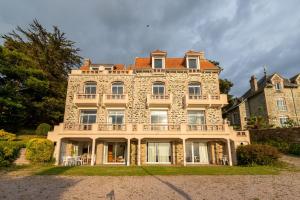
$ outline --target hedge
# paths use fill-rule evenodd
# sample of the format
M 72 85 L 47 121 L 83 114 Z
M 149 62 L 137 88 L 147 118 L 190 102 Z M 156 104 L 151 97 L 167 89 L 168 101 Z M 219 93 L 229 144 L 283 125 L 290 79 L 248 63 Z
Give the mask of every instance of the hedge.
M 27 143 L 26 152 L 26 158 L 32 162 L 37 163 L 47 162 L 51 161 L 53 152 L 54 150 L 54 146 L 53 142 L 47 139 L 34 138 L 36 139 L 32 139 Z
M 40 124 L 37 128 L 36 131 L 35 131 L 37 135 L 48 135 L 46 134 L 50 131 L 51 127 L 50 125 L 46 123 L 44 123 Z
M 12 141 L 16 139 L 16 135 L 5 131 L 6 130 L 1 129 L 0 132 L 0 141 Z
M 252 145 L 240 146 L 237 149 L 237 159 L 238 165 L 269 165 L 273 164 L 278 161 L 279 155 L 279 154 L 278 150 L 274 147 L 268 145 L 258 144 L 250 144 Z
M 26 146 L 24 142 L 20 141 L 0 141 L 0 166 L 3 167 L 3 166 L 6 167 L 12 164 L 14 160 L 18 157 L 20 149 L 25 147 Z

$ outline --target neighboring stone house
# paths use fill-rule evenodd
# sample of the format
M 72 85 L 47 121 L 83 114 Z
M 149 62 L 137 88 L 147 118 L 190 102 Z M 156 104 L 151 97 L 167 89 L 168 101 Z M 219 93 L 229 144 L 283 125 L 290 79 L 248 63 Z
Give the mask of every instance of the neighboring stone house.
M 275 73 L 271 75 L 264 75 L 258 82 L 255 76 L 252 76 L 250 80 L 250 89 L 243 95 L 239 98 L 235 99 L 233 105 L 225 111 L 226 118 L 230 121 L 231 125 L 235 126 L 236 128 L 245 129 L 247 122 L 251 116 L 262 116 L 266 121 L 269 125 L 273 125 L 276 127 L 282 127 L 286 126 L 288 119 L 292 120 L 296 125 L 300 125 L 300 73 L 289 79 L 287 79 L 276 73 Z
M 181 58 L 169 58 L 166 51 L 155 50 L 147 58 L 136 58 L 134 64 L 128 67 L 120 64 L 92 64 L 89 60 L 85 60 L 84 64 L 79 70 L 73 70 L 69 76 L 64 122 L 54 128 L 54 131 L 48 133 L 48 138 L 56 143 L 54 155 L 58 164 L 70 164 L 70 162 L 84 164 L 122 164 L 131 165 L 154 164 L 172 164 L 176 165 L 197 164 L 231 164 L 235 162 L 235 150 L 238 145 L 250 143 L 248 131 L 236 132 L 222 118 L 221 108 L 227 104 L 227 94 L 220 94 L 219 85 L 219 78 L 220 68 L 205 59 L 203 52 L 189 51 Z

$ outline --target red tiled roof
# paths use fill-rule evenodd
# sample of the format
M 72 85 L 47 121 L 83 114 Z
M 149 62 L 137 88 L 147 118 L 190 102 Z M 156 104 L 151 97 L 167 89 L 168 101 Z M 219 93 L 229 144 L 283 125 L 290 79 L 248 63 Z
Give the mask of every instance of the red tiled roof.
M 166 58 L 166 69 L 182 69 L 186 68 L 185 63 L 185 58 Z M 151 58 L 136 58 L 134 68 L 137 69 L 147 68 L 151 68 Z M 211 69 L 220 69 L 212 63 L 207 60 L 200 60 L 200 66 L 202 70 Z
M 123 64 L 115 64 L 114 67 L 115 70 L 125 70 L 125 65 Z
M 82 70 L 86 71 L 84 70 L 89 70 L 89 66 L 87 65 L 83 65 L 78 69 Z

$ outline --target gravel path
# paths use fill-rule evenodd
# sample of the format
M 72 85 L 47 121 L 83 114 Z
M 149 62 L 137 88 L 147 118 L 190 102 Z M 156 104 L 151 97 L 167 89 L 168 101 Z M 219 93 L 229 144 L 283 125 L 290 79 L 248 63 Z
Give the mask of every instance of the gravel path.
M 300 173 L 284 173 L 284 174 L 272 176 L 271 175 L 263 176 L 241 176 L 237 175 L 233 176 L 154 176 L 132 177 L 115 177 L 87 176 L 83 177 L 79 176 L 75 177 L 65 176 L 5 176 L 0 177 L 0 199 L 95 199 L 112 199 L 121 200 L 132 199 L 136 200 L 141 199 L 161 199 L 165 200 L 170 199 L 201 199 L 212 200 L 220 199 L 224 200 L 229 199 L 250 199 L 254 200 L 261 199 L 265 200 L 270 199 L 286 199 L 293 200 L 300 199 Z

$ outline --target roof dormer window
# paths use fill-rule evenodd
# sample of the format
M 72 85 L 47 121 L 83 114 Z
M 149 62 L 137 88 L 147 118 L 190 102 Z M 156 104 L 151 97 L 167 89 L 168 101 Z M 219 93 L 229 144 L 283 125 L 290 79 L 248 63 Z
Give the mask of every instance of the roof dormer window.
M 162 69 L 163 67 L 163 59 L 161 58 L 154 58 L 154 67 L 153 65 L 154 69 Z
M 188 68 L 193 69 L 197 69 L 198 68 L 197 63 L 197 58 L 189 58 L 188 61 Z
M 275 90 L 279 91 L 280 90 L 282 89 L 282 84 L 280 82 L 276 82 L 275 85 Z

